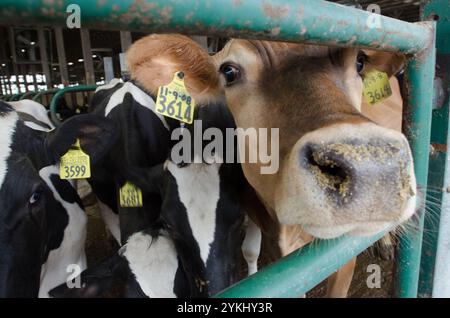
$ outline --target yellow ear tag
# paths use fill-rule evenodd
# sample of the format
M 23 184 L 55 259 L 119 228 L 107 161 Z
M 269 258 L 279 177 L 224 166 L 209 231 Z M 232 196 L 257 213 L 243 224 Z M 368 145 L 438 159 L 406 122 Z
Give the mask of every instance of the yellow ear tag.
M 184 72 L 176 72 L 171 83 L 165 86 L 159 86 L 156 104 L 156 112 L 162 115 L 176 119 L 182 122 L 190 124 L 193 120 L 195 102 L 194 100 L 187 90 L 184 83 Z
M 381 72 L 377 70 L 371 70 L 364 76 L 363 85 L 363 96 L 365 101 L 371 105 L 375 104 L 382 101 L 392 95 L 392 91 L 390 85 L 389 78 L 385 72 Z
M 120 196 L 119 194 L 120 200 L 120 206 L 129 208 L 132 207 L 143 207 L 142 191 L 136 186 L 129 182 L 126 182 L 124 186 L 120 189 Z
M 61 157 L 60 162 L 60 179 L 85 179 L 91 177 L 90 164 L 90 156 L 83 152 L 81 148 L 79 139 L 77 139 L 72 149 L 68 150 L 68 152 Z

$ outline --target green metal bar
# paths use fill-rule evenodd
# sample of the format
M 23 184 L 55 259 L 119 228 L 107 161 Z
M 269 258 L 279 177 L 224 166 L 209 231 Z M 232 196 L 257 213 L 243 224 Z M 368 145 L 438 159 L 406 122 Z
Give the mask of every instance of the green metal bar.
M 50 90 L 46 90 L 38 92 L 32 99 L 34 101 L 39 102 L 39 100 L 43 95 L 56 93 L 59 89 L 48 89 Z M 45 105 L 46 107 L 49 105 Z
M 63 97 L 65 93 L 74 92 L 95 91 L 97 87 L 96 85 L 81 85 L 77 86 L 68 87 L 58 90 L 58 91 L 54 96 L 51 101 L 50 107 L 51 117 L 52 120 L 55 125 L 59 125 L 61 122 L 56 115 L 57 111 L 57 107 L 59 99 Z
M 428 35 L 422 26 L 382 16 L 380 17 L 381 27 L 370 27 L 371 13 L 364 11 L 321 0 L 247 0 L 243 1 L 229 0 L 120 0 L 107 0 L 97 1 L 94 5 L 92 0 L 64 0 L 56 1 L 38 0 L 34 1 L 24 0 L 3 0 L 0 4 L 0 20 L 4 24 L 21 24 L 25 21 L 30 24 L 41 24 L 55 26 L 66 26 L 66 9 L 69 4 L 79 4 L 81 13 L 81 21 L 83 28 L 94 29 L 123 30 L 153 32 L 170 32 L 229 37 L 239 37 L 345 46 L 356 46 L 391 51 L 399 51 L 407 53 L 417 53 L 428 45 Z
M 450 158 L 447 147 L 450 139 L 449 120 L 450 101 L 445 98 L 445 93 L 450 91 L 450 8 L 448 0 L 434 0 L 425 4 L 422 18 L 433 16 L 439 16 L 436 27 L 437 77 L 442 80 L 436 83 L 435 92 L 436 102 L 432 120 L 431 140 L 432 150 L 430 154 L 430 160 L 428 178 L 428 191 L 423 191 L 427 198 L 427 209 L 424 222 L 424 238 L 422 246 L 422 252 L 419 285 L 419 297 L 450 297 L 450 288 L 449 284 L 450 274 L 450 255 L 448 247 L 450 240 L 450 209 L 449 205 L 450 199 L 450 193 L 446 190 L 450 185 Z
M 215 296 L 221 298 L 239 298 L 280 297 L 298 297 L 304 294 L 328 277 L 334 272 L 375 242 L 382 237 L 384 233 L 379 234 L 368 238 L 357 238 L 343 237 L 331 240 L 320 240 L 311 245 L 306 246 L 292 253 L 281 260 L 263 269 L 255 274 L 227 289 Z
M 33 91 L 29 91 L 31 92 L 28 92 L 22 95 L 19 99 L 20 100 L 22 100 L 28 98 L 33 98 L 31 97 L 39 92 Z
M 18 101 L 22 95 L 24 93 L 20 93 L 16 94 L 12 95 L 12 97 L 8 100 L 11 101 Z
M 419 189 L 427 189 L 429 154 L 429 150 L 431 126 L 431 117 L 433 97 L 433 83 L 434 79 L 436 54 L 434 36 L 435 22 L 424 22 L 423 24 L 428 26 L 428 33 L 433 35 L 425 50 L 408 61 L 405 78 L 406 82 L 405 87 L 408 104 L 404 109 L 403 120 L 403 131 L 408 138 L 410 143 L 414 159 L 414 167 L 417 184 Z M 417 297 L 424 221 L 424 215 L 425 209 L 421 208 L 418 212 L 417 219 L 415 225 L 416 229 L 409 231 L 400 237 L 399 250 L 398 256 L 399 260 L 397 271 L 398 285 L 397 295 L 400 297 Z

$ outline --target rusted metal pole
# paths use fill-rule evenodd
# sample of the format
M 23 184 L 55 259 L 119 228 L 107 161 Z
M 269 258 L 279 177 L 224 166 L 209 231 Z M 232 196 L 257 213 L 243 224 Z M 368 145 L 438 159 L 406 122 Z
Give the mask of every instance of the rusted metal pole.
M 345 46 L 354 46 L 409 53 L 416 53 L 426 47 L 428 39 L 420 25 L 405 22 L 379 15 L 380 27 L 371 25 L 372 13 L 321 0 L 300 0 L 296 1 L 274 0 L 247 0 L 243 1 L 229 0 L 214 1 L 204 0 L 120 0 L 102 0 L 93 5 L 91 0 L 77 0 L 82 14 L 81 28 L 154 32 L 173 32 L 197 35 L 252 38 Z M 24 20 L 31 24 L 56 25 L 65 26 L 67 17 L 66 8 L 73 0 L 48 1 L 44 0 L 29 1 L 25 0 L 3 0 L 0 4 L 0 20 L 5 24 L 22 24 Z
M 421 24 L 426 26 L 429 39 L 425 50 L 408 61 L 405 76 L 405 89 L 407 97 L 407 105 L 404 109 L 403 118 L 403 131 L 410 143 L 414 159 L 415 175 L 419 190 L 427 189 L 430 138 L 431 128 L 431 119 L 433 99 L 433 86 L 435 70 L 436 51 L 435 46 L 435 22 L 422 22 Z M 399 261 L 397 269 L 398 273 L 398 284 L 397 295 L 400 297 L 417 297 L 421 256 L 425 207 L 420 203 L 421 208 L 418 212 L 414 230 L 409 231 L 400 237 L 398 258 L 399 256 Z

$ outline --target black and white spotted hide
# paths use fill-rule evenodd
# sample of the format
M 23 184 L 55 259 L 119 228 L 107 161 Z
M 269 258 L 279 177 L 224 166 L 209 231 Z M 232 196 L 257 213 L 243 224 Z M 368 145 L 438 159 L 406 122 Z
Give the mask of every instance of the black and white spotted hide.
M 106 152 L 108 145 L 114 138 L 114 128 L 104 118 L 91 115 L 73 118 L 54 131 L 44 108 L 31 101 L 21 101 L 10 105 L 0 101 L 0 297 L 47 297 L 50 289 L 65 281 L 69 274 L 67 270 L 69 265 L 77 266 L 82 270 L 86 266 L 84 250 L 84 243 L 86 231 L 86 218 L 81 203 L 72 183 L 59 178 L 59 159 L 73 144 L 76 138 L 80 139 L 83 150 L 89 154 L 93 163 Z

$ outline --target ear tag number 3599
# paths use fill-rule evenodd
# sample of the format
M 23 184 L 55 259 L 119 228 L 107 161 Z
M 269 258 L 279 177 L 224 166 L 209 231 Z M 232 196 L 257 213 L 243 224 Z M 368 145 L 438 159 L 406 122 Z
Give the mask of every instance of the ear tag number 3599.
M 375 104 L 382 101 L 392 95 L 392 92 L 390 84 L 389 79 L 386 73 L 376 70 L 371 70 L 364 76 L 363 87 L 363 96 L 365 101 L 371 105 Z
M 82 150 L 79 142 L 78 138 L 72 148 L 65 154 L 61 157 L 60 162 L 60 179 L 81 179 L 90 178 L 91 174 L 90 167 L 90 157 Z
M 142 191 L 136 186 L 129 182 L 126 182 L 124 186 L 120 188 L 119 194 L 120 200 L 120 206 L 129 208 L 132 207 L 142 207 L 143 205 L 142 195 Z
M 187 90 L 184 83 L 184 72 L 176 72 L 172 81 L 168 85 L 159 87 L 156 104 L 156 112 L 162 115 L 176 119 L 182 122 L 190 124 L 193 120 L 195 102 L 194 100 Z

